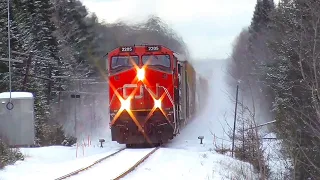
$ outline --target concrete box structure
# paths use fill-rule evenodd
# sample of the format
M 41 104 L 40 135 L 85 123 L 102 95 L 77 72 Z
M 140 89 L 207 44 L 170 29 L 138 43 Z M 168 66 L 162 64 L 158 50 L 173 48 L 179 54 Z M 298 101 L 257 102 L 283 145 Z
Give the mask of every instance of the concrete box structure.
M 10 146 L 20 147 L 23 146 L 30 146 L 34 145 L 35 137 L 35 131 L 34 110 L 34 97 L 32 93 L 26 92 L 11 92 L 11 101 L 13 105 L 13 109 L 11 109 L 10 101 L 10 92 L 4 92 L 0 94 L 0 138 Z

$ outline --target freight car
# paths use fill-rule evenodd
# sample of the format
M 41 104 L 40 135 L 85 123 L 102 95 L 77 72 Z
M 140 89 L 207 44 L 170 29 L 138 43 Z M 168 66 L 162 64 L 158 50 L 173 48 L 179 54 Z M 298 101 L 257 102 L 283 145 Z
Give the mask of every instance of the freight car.
M 176 53 L 167 47 L 160 45 L 141 45 L 137 46 L 132 46 L 118 47 L 107 54 L 107 64 L 109 87 L 109 100 L 110 124 L 112 141 L 115 141 L 121 144 L 125 144 L 130 147 L 140 144 L 147 144 L 155 146 L 165 143 L 174 138 L 185 125 L 190 121 L 191 117 L 195 115 L 196 104 L 196 74 L 194 69 L 185 57 Z

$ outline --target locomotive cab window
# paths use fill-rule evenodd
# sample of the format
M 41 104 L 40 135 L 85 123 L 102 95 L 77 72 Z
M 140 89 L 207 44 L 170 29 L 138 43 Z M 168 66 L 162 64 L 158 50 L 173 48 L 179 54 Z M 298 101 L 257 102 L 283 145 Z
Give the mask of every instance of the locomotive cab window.
M 168 68 L 172 67 L 171 66 L 170 56 L 168 55 L 143 55 L 142 58 L 142 63 L 144 64 L 148 64 L 148 66 L 158 66 Z
M 133 63 L 129 60 L 131 59 L 137 66 L 139 63 L 139 57 L 137 56 L 113 56 L 111 60 L 111 69 L 114 69 L 122 67 L 134 67 Z

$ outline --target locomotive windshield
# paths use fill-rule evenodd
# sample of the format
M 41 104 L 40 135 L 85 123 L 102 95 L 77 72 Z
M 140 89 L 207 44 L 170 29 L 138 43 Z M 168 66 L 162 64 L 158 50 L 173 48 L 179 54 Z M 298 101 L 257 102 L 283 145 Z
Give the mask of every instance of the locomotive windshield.
M 168 55 L 143 55 L 142 58 L 142 63 L 145 64 L 147 63 L 149 67 L 150 66 L 159 66 L 170 67 L 171 62 L 170 61 L 170 56 Z
M 115 69 L 121 67 L 132 67 L 134 66 L 130 60 L 130 59 L 138 65 L 139 63 L 139 57 L 137 56 L 113 56 L 111 60 L 111 69 Z

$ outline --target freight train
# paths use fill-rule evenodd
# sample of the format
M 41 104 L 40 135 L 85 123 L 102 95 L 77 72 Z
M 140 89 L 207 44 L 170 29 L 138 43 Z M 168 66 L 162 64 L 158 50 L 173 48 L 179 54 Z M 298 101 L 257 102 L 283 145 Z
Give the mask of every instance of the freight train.
M 112 140 L 122 144 L 126 144 L 127 147 L 133 147 L 137 145 L 147 145 L 158 146 L 169 141 L 174 138 L 196 113 L 196 74 L 194 69 L 185 57 L 162 45 L 136 45 L 132 46 L 124 46 L 116 48 L 107 54 L 107 63 L 109 91 L 109 102 L 110 120 L 111 136 Z

